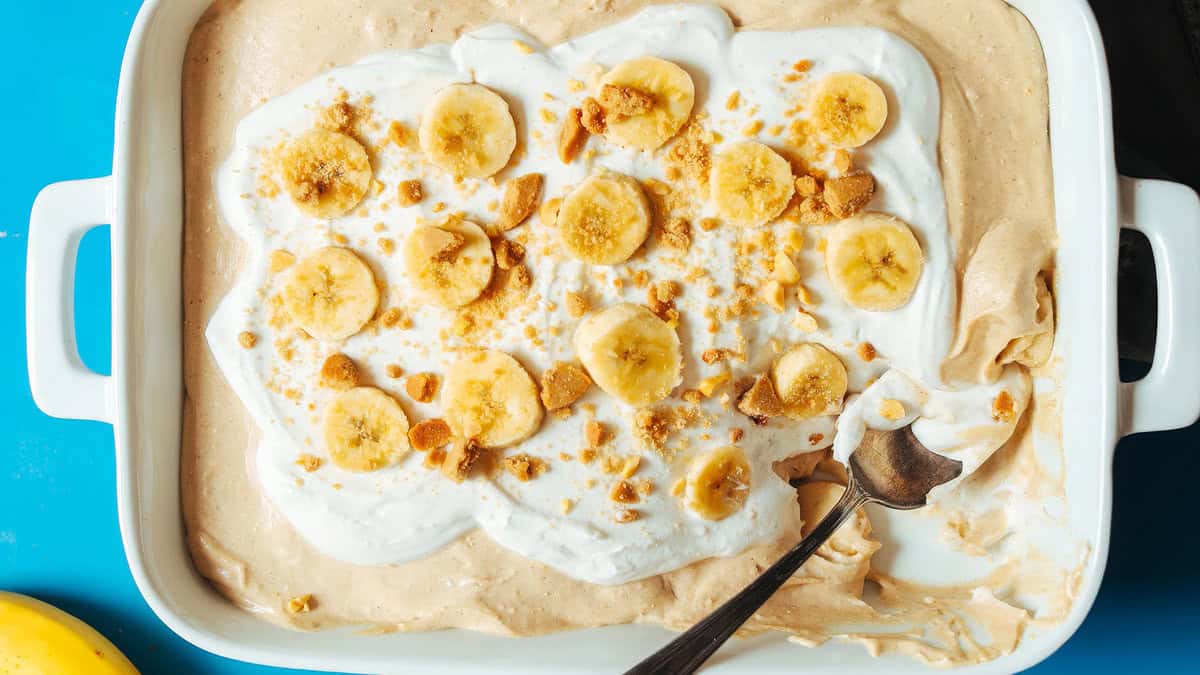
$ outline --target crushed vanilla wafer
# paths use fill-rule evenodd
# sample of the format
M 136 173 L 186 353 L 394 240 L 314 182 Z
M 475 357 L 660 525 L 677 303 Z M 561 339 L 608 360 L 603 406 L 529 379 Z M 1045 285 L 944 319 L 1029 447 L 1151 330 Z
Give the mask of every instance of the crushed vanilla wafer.
M 496 264 L 501 270 L 508 270 L 521 263 L 524 259 L 526 254 L 526 250 L 524 246 L 516 241 L 505 239 L 500 239 L 494 243 L 494 252 Z
M 592 380 L 582 366 L 576 363 L 559 361 L 542 374 L 540 397 L 543 404 L 548 410 L 555 410 L 569 406 L 583 396 L 592 384 Z
M 585 423 L 585 439 L 588 444 L 589 448 L 598 448 L 605 444 L 611 437 L 605 425 L 598 421 L 594 420 L 590 420 Z M 585 463 L 590 460 L 584 459 Z M 582 453 L 580 458 L 583 459 Z
M 876 183 L 870 173 L 859 172 L 825 181 L 822 196 L 829 212 L 835 217 L 841 219 L 848 218 L 864 208 L 873 198 Z
M 581 122 L 581 110 L 577 108 L 571 108 L 566 115 L 560 133 L 558 143 L 558 157 L 565 164 L 569 164 L 576 158 L 587 142 L 588 132 Z
M 420 421 L 408 430 L 408 438 L 414 449 L 422 452 L 445 446 L 452 440 L 453 434 L 447 422 L 439 418 Z
M 456 440 L 452 443 L 441 464 L 441 471 L 445 476 L 458 483 L 462 482 L 467 479 L 483 453 L 482 449 L 474 439 Z
M 416 401 L 424 403 L 428 403 L 432 401 L 436 393 L 438 385 L 438 379 L 436 375 L 429 373 L 420 373 L 410 376 L 405 383 L 405 388 L 408 395 Z
M 521 453 L 516 455 L 505 457 L 502 463 L 504 469 L 522 483 L 536 478 L 547 471 L 549 467 L 548 463 L 540 458 Z
M 320 371 L 320 384 L 325 387 L 340 390 L 345 390 L 358 386 L 360 379 L 360 372 L 354 361 L 348 356 L 342 353 L 336 353 L 325 359 Z
M 315 605 L 312 594 L 304 594 L 292 598 L 287 601 L 286 606 L 287 611 L 291 614 L 308 613 Z
M 421 202 L 424 196 L 423 191 L 423 187 L 421 181 L 415 179 L 402 181 L 397 186 L 397 197 L 399 205 L 404 206 L 411 206 Z
M 542 174 L 530 173 L 506 181 L 499 216 L 495 224 L 500 231 L 508 231 L 522 224 L 536 209 L 541 193 L 544 181 Z
M 767 418 L 782 415 L 784 411 L 783 404 L 775 390 L 769 377 L 765 374 L 757 377 L 751 387 L 738 398 L 737 409 L 751 418 Z

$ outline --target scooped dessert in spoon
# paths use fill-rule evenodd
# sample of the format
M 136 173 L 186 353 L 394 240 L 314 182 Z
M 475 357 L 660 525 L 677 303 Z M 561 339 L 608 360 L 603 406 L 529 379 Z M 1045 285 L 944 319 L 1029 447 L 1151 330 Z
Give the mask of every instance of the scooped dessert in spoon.
M 899 510 L 911 510 L 925 506 L 928 493 L 934 488 L 958 477 L 962 471 L 962 463 L 929 451 L 917 440 L 909 426 L 893 431 L 867 431 L 863 441 L 850 457 L 847 486 L 841 498 L 807 536 L 749 585 L 707 617 L 628 671 L 625 675 L 646 675 L 664 673 L 684 675 L 694 672 L 749 619 L 858 508 L 871 502 Z

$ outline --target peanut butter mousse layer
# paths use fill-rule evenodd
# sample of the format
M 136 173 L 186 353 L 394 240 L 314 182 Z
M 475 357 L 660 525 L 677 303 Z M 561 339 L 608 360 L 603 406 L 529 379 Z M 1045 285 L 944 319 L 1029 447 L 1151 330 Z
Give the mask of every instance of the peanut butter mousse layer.
M 281 142 L 241 156 L 247 140 L 279 102 L 251 111 L 337 65 L 389 50 L 449 42 L 486 23 L 506 22 L 530 34 L 469 33 L 456 49 L 486 53 L 502 36 L 515 52 L 541 59 L 539 48 L 619 22 L 647 4 L 618 2 L 590 8 L 466 3 L 448 9 L 412 2 L 408 25 L 384 3 L 334 9 L 267 1 L 214 4 L 193 34 L 185 69 L 186 249 L 184 506 L 193 557 L 202 573 L 233 601 L 273 621 L 303 629 L 350 623 L 407 631 L 457 627 L 520 635 L 638 620 L 683 627 L 716 606 L 801 535 L 837 497 L 844 474 L 828 450 L 834 434 L 851 439 L 855 423 L 905 424 L 931 400 L 980 429 L 963 461 L 978 471 L 943 502 L 950 547 L 969 552 L 1001 540 L 1009 527 L 996 494 L 1062 496 L 1031 449 L 1038 416 L 1054 416 L 1053 399 L 1032 396 L 1025 367 L 1045 364 L 1054 338 L 1051 258 L 1054 242 L 1043 64 L 1035 35 L 1020 15 L 998 2 L 971 6 L 987 32 L 968 34 L 934 2 L 811 3 L 782 10 L 749 2 L 731 14 L 742 30 L 792 30 L 829 26 L 878 26 L 916 46 L 936 74 L 932 127 L 919 132 L 938 192 L 903 221 L 870 208 L 905 207 L 896 179 L 889 149 L 915 127 L 884 133 L 884 145 L 867 145 L 886 123 L 857 111 L 854 125 L 800 133 L 771 123 L 767 100 L 722 89 L 719 100 L 676 65 L 631 53 L 534 97 L 472 83 L 411 90 L 421 112 L 397 123 L 393 99 L 347 74 L 324 99 L 301 100 Z M 937 662 L 975 662 L 1012 650 L 1025 625 L 1052 621 L 1069 607 L 1068 595 L 1044 594 L 1036 618 L 1012 600 L 1024 587 L 1068 588 L 1069 569 L 1036 555 L 1010 559 L 963 588 L 914 586 L 871 566 L 877 543 L 862 513 L 748 627 L 787 632 L 806 644 L 839 635 Z M 466 519 L 411 521 L 405 527 L 441 529 L 424 547 L 379 548 L 369 516 L 351 515 L 342 537 L 312 539 L 329 510 L 371 508 L 369 477 L 391 475 L 401 462 L 438 495 L 508 485 L 479 497 L 528 503 L 585 464 L 598 478 L 578 482 L 604 499 L 554 498 L 555 522 L 586 524 L 631 552 L 626 561 L 605 552 L 591 568 L 546 549 L 537 518 L 524 528 Z M 802 87 L 810 110 L 887 110 L 912 125 L 911 90 L 886 94 L 869 78 L 831 71 L 828 51 L 800 46 L 780 71 L 780 88 Z M 847 325 L 829 311 L 834 299 L 873 313 L 932 317 L 934 346 L 910 353 L 893 336 L 829 349 L 804 337 Z M 700 319 L 705 236 L 766 226 L 771 238 L 736 244 L 743 261 L 714 315 Z M 328 229 L 323 249 L 274 211 L 248 207 L 245 223 L 265 223 L 266 240 L 248 248 L 240 204 L 272 200 L 315 222 L 351 216 L 380 220 L 373 230 Z M 667 168 L 663 179 L 578 167 L 606 164 L 610 145 L 641 150 Z M 707 546 L 676 551 L 658 506 L 689 511 Z M 464 130 L 443 125 L 465 106 L 496 121 L 470 154 L 455 146 Z M 872 278 L 854 277 L 855 251 L 873 240 L 888 242 Z M 314 427 L 281 466 L 270 458 L 297 416 Z M 618 236 L 597 237 L 595 208 L 621 202 Z M 986 647 L 956 639 L 967 627 L 943 620 L 949 612 L 975 617 Z M 925 627 L 904 637 L 836 629 L 848 625 Z M 773 449 L 772 429 L 793 429 L 810 447 Z M 941 378 L 974 394 L 943 400 L 924 392 Z M 405 168 L 425 161 L 454 178 L 454 188 Z M 707 185 L 691 199 L 716 205 L 712 226 L 688 200 L 687 183 Z M 921 420 L 952 454 L 962 444 L 935 420 Z M 563 272 L 580 264 L 604 271 L 577 288 Z M 554 157 L 553 169 L 509 171 L 541 153 Z M 433 314 L 452 318 L 438 340 L 425 339 Z M 867 579 L 884 589 L 882 605 L 861 600 Z M 468 214 L 455 211 L 478 193 L 496 198 Z M 527 324 L 518 347 L 504 331 L 513 320 Z M 252 372 L 263 364 L 261 393 L 248 394 Z M 798 501 L 774 474 L 800 482 Z M 575 445 L 550 451 L 569 427 Z M 955 285 L 960 287 L 957 338 L 953 329 Z M 248 303 L 217 311 L 222 297 Z M 628 409 L 628 427 L 607 413 Z M 732 185 L 753 172 L 752 189 Z M 814 149 L 811 135 L 836 142 Z

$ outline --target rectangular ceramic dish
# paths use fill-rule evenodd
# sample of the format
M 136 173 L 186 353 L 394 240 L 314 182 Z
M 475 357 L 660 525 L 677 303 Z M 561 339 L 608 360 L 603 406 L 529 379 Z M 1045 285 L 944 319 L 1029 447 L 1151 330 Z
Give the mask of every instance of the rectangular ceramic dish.
M 105 421 L 114 425 L 120 525 L 132 574 L 151 608 L 179 635 L 203 649 L 235 659 L 289 667 L 348 671 L 609 673 L 623 670 L 665 642 L 668 632 L 647 626 L 621 626 L 517 640 L 457 631 L 365 637 L 348 630 L 301 634 L 263 623 L 222 599 L 194 570 L 184 544 L 179 489 L 181 406 L 181 234 L 182 230 L 181 75 L 184 50 L 193 26 L 211 0 L 146 0 L 133 28 L 122 67 L 117 105 L 113 174 L 108 177 L 48 185 L 33 204 L 28 245 L 27 318 L 29 372 L 33 395 L 41 409 L 54 416 Z M 1069 534 L 1089 541 L 1092 550 L 1071 616 L 1050 631 L 1029 635 L 1014 653 L 966 672 L 1015 672 L 1044 659 L 1074 632 L 1092 604 L 1102 576 L 1109 541 L 1112 451 L 1120 435 L 1187 426 L 1200 411 L 1200 328 L 1195 298 L 1200 296 L 1200 206 L 1194 193 L 1177 184 L 1118 178 L 1115 172 L 1108 77 L 1099 34 L 1085 0 L 1010 0 L 1030 20 L 1041 39 L 1049 74 L 1050 123 L 1058 230 L 1062 241 L 1057 258 L 1058 354 L 1062 362 L 1063 420 Z M 1120 227 L 1139 229 L 1150 238 L 1157 264 L 1159 302 L 1157 350 L 1149 377 L 1123 386 L 1117 374 L 1116 329 L 1117 235 Z M 76 245 L 88 228 L 111 223 L 113 337 L 112 376 L 87 371 L 75 349 L 72 301 Z M 768 635 L 727 645 L 707 672 L 923 673 L 919 662 L 870 658 L 860 646 L 833 644 L 809 650 Z

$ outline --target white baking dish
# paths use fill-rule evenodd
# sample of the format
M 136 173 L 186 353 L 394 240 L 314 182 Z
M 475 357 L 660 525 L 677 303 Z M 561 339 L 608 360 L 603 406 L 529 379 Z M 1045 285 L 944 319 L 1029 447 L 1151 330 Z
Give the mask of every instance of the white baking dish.
M 185 549 L 179 492 L 179 454 L 181 415 L 181 254 L 182 200 L 180 99 L 183 53 L 191 30 L 210 0 L 147 0 L 134 25 L 120 76 L 113 174 L 109 177 L 49 185 L 34 203 L 28 244 L 27 317 L 29 374 L 34 398 L 43 411 L 55 416 L 106 421 L 114 424 L 120 525 L 131 570 L 147 602 L 171 629 L 201 648 L 236 659 L 283 666 L 328 670 L 425 672 L 616 672 L 663 644 L 669 633 L 649 626 L 618 626 L 523 640 L 505 639 L 460 631 L 364 637 L 348 630 L 303 634 L 273 627 L 230 605 L 195 572 Z M 1063 365 L 1062 437 L 1065 449 L 1070 534 L 1090 542 L 1092 552 L 1070 617 L 1052 630 L 1028 637 L 1015 653 L 969 672 L 1014 672 L 1044 659 L 1073 633 L 1092 604 L 1103 572 L 1109 539 L 1112 451 L 1120 435 L 1186 426 L 1200 414 L 1200 322 L 1193 299 L 1200 296 L 1200 203 L 1190 190 L 1177 184 L 1117 178 L 1114 167 L 1109 87 L 1099 34 L 1085 0 L 1010 0 L 1030 18 L 1042 41 L 1050 76 L 1051 132 L 1057 220 L 1062 243 L 1057 259 L 1058 353 Z M 1125 386 L 1118 381 L 1116 345 L 1116 252 L 1119 227 L 1141 229 L 1154 247 L 1159 285 L 1158 345 L 1149 377 Z M 111 222 L 113 290 L 113 374 L 109 378 L 90 372 L 75 350 L 72 301 L 76 245 L 88 228 Z M 710 672 L 921 672 L 921 664 L 905 660 L 873 660 L 859 646 L 830 644 L 810 651 L 769 636 L 730 643 L 712 663 Z

